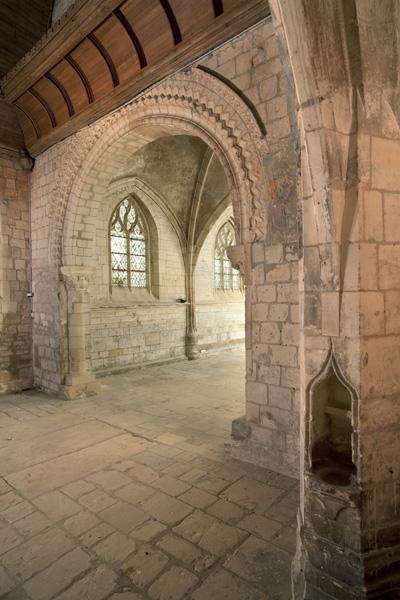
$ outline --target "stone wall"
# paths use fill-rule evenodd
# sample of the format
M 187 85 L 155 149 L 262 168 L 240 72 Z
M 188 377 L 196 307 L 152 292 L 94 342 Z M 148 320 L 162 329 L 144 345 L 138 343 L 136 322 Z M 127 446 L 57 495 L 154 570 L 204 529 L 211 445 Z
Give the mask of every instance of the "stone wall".
M 30 254 L 29 187 L 30 162 L 16 153 L 0 149 L 0 227 L 1 233 L 0 286 L 1 326 L 0 349 L 0 391 L 12 391 L 32 387 L 32 343 L 31 302 L 27 295 L 31 287 Z
M 267 20 L 210 54 L 201 64 L 231 82 L 253 105 L 266 129 L 269 152 L 264 161 L 265 175 L 267 180 L 266 227 L 264 240 L 252 245 L 252 275 L 247 287 L 246 335 L 247 361 L 246 418 L 251 427 L 251 435 L 245 440 L 238 439 L 232 443 L 232 453 L 240 458 L 258 462 L 268 467 L 298 476 L 299 454 L 299 359 L 298 266 L 299 244 L 297 172 L 298 168 L 297 133 L 294 91 L 290 74 L 283 66 L 286 60 L 284 49 L 279 47 L 272 22 Z
M 220 228 L 232 215 L 232 210 L 230 206 L 221 216 L 212 227 L 200 250 L 196 265 L 195 280 L 196 323 L 199 337 L 199 346 L 201 350 L 207 350 L 244 342 L 245 314 L 244 291 L 215 290 L 214 271 L 214 254 L 216 237 Z

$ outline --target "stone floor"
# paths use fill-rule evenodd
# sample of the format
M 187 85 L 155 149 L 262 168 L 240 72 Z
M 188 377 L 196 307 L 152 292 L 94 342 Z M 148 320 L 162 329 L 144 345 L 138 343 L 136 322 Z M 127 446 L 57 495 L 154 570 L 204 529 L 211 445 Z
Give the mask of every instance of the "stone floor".
M 207 357 L 195 362 L 181 362 L 138 370 L 101 379 L 101 394 L 95 398 L 65 402 L 34 392 L 4 396 L 0 401 L 0 592 L 0 598 L 10 600 L 144 600 L 225 600 L 288 600 L 290 596 L 290 564 L 294 547 L 298 484 L 292 479 L 230 459 L 224 450 L 224 441 L 228 440 L 231 420 L 244 412 L 244 356 L 241 349 Z

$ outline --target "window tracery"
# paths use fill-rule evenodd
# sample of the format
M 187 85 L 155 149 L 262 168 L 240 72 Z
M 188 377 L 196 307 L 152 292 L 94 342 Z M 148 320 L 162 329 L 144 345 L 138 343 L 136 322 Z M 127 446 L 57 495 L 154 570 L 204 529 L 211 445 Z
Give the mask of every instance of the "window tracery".
M 126 288 L 148 288 L 148 244 L 145 223 L 133 198 L 128 197 L 118 204 L 111 217 L 109 234 L 110 244 L 111 272 L 111 286 Z

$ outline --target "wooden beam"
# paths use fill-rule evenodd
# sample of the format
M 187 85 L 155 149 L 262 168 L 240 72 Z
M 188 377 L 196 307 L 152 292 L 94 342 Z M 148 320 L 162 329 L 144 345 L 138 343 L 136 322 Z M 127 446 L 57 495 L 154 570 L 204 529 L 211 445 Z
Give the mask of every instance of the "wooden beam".
M 69 119 L 63 122 L 67 115 L 65 109 L 60 119 L 60 98 L 54 89 L 54 99 L 53 114 L 57 114 L 58 126 L 51 128 L 43 127 L 42 137 L 36 133 L 38 138 L 35 142 L 31 131 L 28 148 L 34 157 L 55 143 L 110 112 L 141 93 L 162 79 L 198 59 L 207 52 L 270 15 L 266 0 L 225 0 L 225 12 L 215 19 L 210 1 L 208 12 L 199 13 L 199 18 L 185 5 L 186 12 L 180 14 L 180 23 L 176 22 L 175 34 L 163 0 L 152 1 L 152 10 L 157 19 L 152 21 L 149 14 L 144 14 L 145 19 L 141 20 L 141 0 L 127 0 L 115 7 L 106 16 L 101 9 L 106 3 L 109 8 L 112 0 L 103 0 L 99 9 L 103 20 L 95 25 L 100 33 L 96 36 L 96 28 L 88 32 L 71 48 L 71 42 L 66 46 L 61 45 L 61 49 L 69 48 L 65 55 L 60 55 L 58 47 L 54 47 L 50 68 L 45 70 L 49 46 L 57 43 L 58 33 L 54 34 L 53 41 L 46 41 L 43 47 L 44 59 L 42 66 L 34 71 L 41 81 L 48 80 L 59 90 L 67 106 Z M 35 85 L 26 86 L 33 79 L 29 73 L 28 82 L 22 79 L 30 62 L 35 65 L 39 57 L 35 53 L 21 69 L 5 82 L 5 96 L 8 102 L 13 101 L 15 90 L 22 90 L 22 94 Z M 119 23 L 119 34 L 125 36 L 126 54 L 122 57 L 115 53 L 114 39 L 104 34 L 111 23 Z M 131 26 L 135 22 L 149 57 L 152 56 L 151 65 L 143 66 L 147 62 L 144 50 Z M 133 56 L 136 66 L 127 79 L 126 73 Z M 158 31 L 163 40 L 170 40 L 169 45 L 159 44 Z M 71 13 L 75 23 L 80 22 L 80 14 Z M 184 31 L 184 37 L 177 45 L 178 31 Z M 129 42 L 134 46 L 135 55 L 129 56 Z M 195 10 L 198 5 L 197 0 L 187 0 Z M 81 5 L 81 10 L 86 11 L 92 0 Z M 87 104 L 81 91 L 81 82 L 86 90 Z M 68 71 L 60 71 L 61 66 L 69 64 Z M 51 104 L 51 89 L 45 99 Z M 140 61 L 141 71 L 136 60 L 136 53 Z M 61 28 L 64 37 L 67 24 Z M 24 106 L 25 114 L 30 108 Z M 185 13 L 188 17 L 186 24 L 184 17 Z M 160 33 L 160 22 L 164 29 Z M 28 126 L 26 120 L 22 125 Z M 35 116 L 29 115 L 36 121 Z M 111 73 L 112 85 L 109 77 Z
M 43 107 L 47 113 L 50 119 L 53 128 L 57 127 L 57 121 L 55 117 L 54 113 L 47 101 L 43 98 L 39 92 L 32 87 L 33 88 L 29 88 L 28 92 L 38 100 Z
M 75 71 L 79 77 L 85 89 L 87 95 L 88 103 L 90 104 L 94 101 L 94 97 L 92 89 L 89 81 L 85 73 L 76 60 L 68 53 L 64 58 L 70 65 Z
M 118 8 L 112 12 L 120 22 L 126 31 L 129 36 L 136 51 L 139 60 L 140 66 L 142 69 L 147 66 L 147 62 L 146 57 L 141 44 L 131 24 L 128 20 L 125 15 L 120 8 Z
M 180 29 L 174 13 L 168 0 L 159 0 L 165 12 L 169 22 L 173 36 L 175 45 L 179 44 L 182 40 L 182 37 Z
M 48 72 L 43 76 L 47 79 L 58 89 L 62 96 L 66 104 L 70 118 L 75 114 L 75 111 L 71 100 L 65 88 L 61 83 L 52 73 Z
M 32 86 L 64 56 L 79 44 L 84 38 L 104 21 L 113 11 L 121 5 L 121 0 L 88 0 L 84 2 L 77 3 L 68 15 L 68 19 L 61 19 L 59 24 L 54 31 L 47 32 L 30 57 L 17 71 L 9 73 L 2 81 L 2 90 L 11 103 L 18 98 L 27 88 Z
M 99 52 L 107 65 L 112 79 L 113 85 L 115 88 L 119 83 L 119 77 L 116 68 L 110 55 L 108 51 L 94 33 L 90 33 L 87 37 L 89 39 Z

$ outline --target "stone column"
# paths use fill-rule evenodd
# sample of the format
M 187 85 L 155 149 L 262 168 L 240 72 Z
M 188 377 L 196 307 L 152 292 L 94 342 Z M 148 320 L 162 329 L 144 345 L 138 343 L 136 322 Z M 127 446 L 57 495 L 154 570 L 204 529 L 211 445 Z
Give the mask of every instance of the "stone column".
M 90 362 L 90 330 L 90 318 L 88 288 L 92 274 L 91 270 L 78 267 L 62 267 L 61 271 L 67 291 L 68 316 L 67 320 L 68 338 L 68 371 L 62 387 L 62 395 L 69 400 L 84 396 L 96 394 L 99 386 L 91 369 Z
M 298 545 L 293 571 L 293 597 L 300 600 L 347 600 L 394 599 L 400 596 L 400 317 L 400 127 L 398 65 L 400 10 L 397 1 L 378 3 L 373 0 L 271 0 L 277 33 L 287 46 L 299 104 L 299 125 L 302 137 L 302 259 L 300 273 L 301 319 L 300 369 L 301 391 L 301 507 L 298 520 Z
M 194 360 L 199 358 L 200 354 L 198 346 L 198 338 L 196 320 L 195 292 L 194 285 L 194 266 L 193 262 L 194 258 L 194 249 L 192 245 L 187 251 L 186 260 L 186 297 L 187 301 L 186 326 L 186 334 L 185 339 L 186 355 L 189 360 Z

